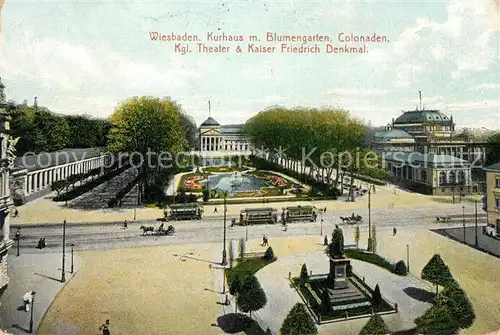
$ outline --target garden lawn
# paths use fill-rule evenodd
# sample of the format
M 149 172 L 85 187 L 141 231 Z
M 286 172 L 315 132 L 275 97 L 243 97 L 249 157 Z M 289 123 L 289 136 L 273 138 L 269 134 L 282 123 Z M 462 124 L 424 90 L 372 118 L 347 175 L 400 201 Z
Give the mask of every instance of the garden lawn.
M 226 270 L 226 275 L 228 283 L 232 283 L 235 278 L 239 278 L 240 281 L 242 281 L 249 276 L 253 275 L 259 270 L 269 264 L 275 261 L 277 259 L 271 260 L 265 260 L 259 257 L 260 258 L 248 258 L 238 262 L 233 268 Z
M 189 188 L 189 187 L 185 185 L 186 180 L 191 177 L 196 176 L 200 176 L 206 178 L 206 175 L 205 175 L 201 173 L 191 173 L 183 175 L 182 176 L 177 187 L 177 192 L 179 192 L 183 190 L 186 192 L 202 192 L 202 189 L 194 188 Z
M 382 257 L 376 254 L 369 253 L 362 250 L 352 249 L 345 249 L 344 254 L 347 258 L 351 258 L 370 263 L 386 269 L 391 272 L 393 271 L 394 265 Z
M 241 167 L 231 166 L 232 167 L 226 166 L 218 166 L 214 167 L 203 167 L 203 172 L 214 173 L 234 172 L 238 171 L 245 171 L 249 169 L 245 167 Z

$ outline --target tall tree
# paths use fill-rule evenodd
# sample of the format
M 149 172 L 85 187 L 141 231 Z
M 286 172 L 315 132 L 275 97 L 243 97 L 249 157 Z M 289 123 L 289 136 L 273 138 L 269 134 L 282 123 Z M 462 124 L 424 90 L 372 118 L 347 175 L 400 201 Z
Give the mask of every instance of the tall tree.
M 377 314 L 372 315 L 369 320 L 362 329 L 360 333 L 360 335 L 385 335 L 390 334 L 390 331 L 387 326 L 383 319 Z
M 256 311 L 262 308 L 266 305 L 267 301 L 266 295 L 261 286 L 257 278 L 253 275 L 246 278 L 243 283 L 241 288 L 238 293 L 236 302 L 239 309 L 245 313 L 250 312 L 250 318 L 252 311 Z
M 469 328 L 473 323 L 475 319 L 475 314 L 471 303 L 466 294 L 460 287 L 457 282 L 453 281 L 447 284 L 443 290 L 439 295 L 436 300 L 438 305 L 444 306 L 448 307 L 451 312 L 452 317 L 455 319 L 455 323 L 462 329 Z
M 186 146 L 186 140 L 181 121 L 181 107 L 168 98 L 139 97 L 130 99 L 120 104 L 111 116 L 111 127 L 108 140 L 108 150 L 117 153 L 122 152 L 137 153 L 133 155 L 135 165 L 140 164 L 142 177 L 140 190 L 142 196 L 147 195 L 149 186 L 153 176 L 150 172 L 155 168 L 160 168 L 160 163 L 164 166 L 172 164 L 172 161 L 164 162 L 166 153 L 172 158 L 183 150 Z M 161 163 L 158 159 L 162 159 Z
M 307 312 L 303 304 L 297 303 L 290 311 L 283 323 L 280 329 L 280 335 L 315 335 L 319 333 L 315 324 Z
M 186 137 L 186 145 L 185 150 L 189 151 L 197 146 L 198 130 L 196 123 L 193 117 L 185 113 L 181 113 L 181 121 L 182 127 Z
M 439 334 L 442 335 L 453 335 L 457 334 L 458 326 L 455 322 L 450 309 L 446 306 L 441 305 L 437 305 L 427 310 L 424 314 L 414 320 L 417 327 L 418 334 L 431 335 Z
M 422 270 L 421 275 L 422 279 L 426 280 L 436 285 L 436 295 L 438 292 L 438 286 L 444 286 L 450 283 L 454 280 L 450 272 L 448 267 L 441 258 L 439 254 L 435 254 L 429 261 Z

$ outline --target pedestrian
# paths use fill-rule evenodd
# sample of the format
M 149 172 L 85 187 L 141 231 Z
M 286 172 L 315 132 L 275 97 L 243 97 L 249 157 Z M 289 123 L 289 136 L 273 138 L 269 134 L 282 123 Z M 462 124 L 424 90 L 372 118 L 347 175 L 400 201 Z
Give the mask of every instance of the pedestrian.
M 38 244 L 36 248 L 41 249 L 43 248 L 42 245 L 43 238 L 40 238 L 38 242 Z
M 263 235 L 262 240 L 262 246 L 265 246 L 266 241 L 266 237 L 267 236 Z
M 16 242 L 18 240 L 20 240 L 20 228 L 17 228 L 17 230 L 15 234 L 15 238 Z
M 327 209 L 325 206 L 324 211 L 325 214 L 327 210 Z
M 102 330 L 102 334 L 105 335 L 110 335 L 110 331 L 109 329 L 110 325 L 110 321 L 108 318 L 105 323 L 102 324 L 99 328 L 99 330 Z
M 19 215 L 18 209 L 16 208 L 15 207 L 14 213 L 14 217 L 18 217 Z
M 126 219 L 123 224 L 124 229 L 128 228 L 128 224 Z
M 325 235 L 324 240 L 324 245 L 327 246 L 328 244 L 328 239 L 327 235 Z
M 214 213 L 218 213 L 217 207 L 214 208 Z
M 42 238 L 41 243 L 41 247 L 42 249 L 46 247 L 46 243 L 45 238 Z
M 394 237 L 397 233 L 397 230 L 395 226 L 393 229 L 393 235 Z

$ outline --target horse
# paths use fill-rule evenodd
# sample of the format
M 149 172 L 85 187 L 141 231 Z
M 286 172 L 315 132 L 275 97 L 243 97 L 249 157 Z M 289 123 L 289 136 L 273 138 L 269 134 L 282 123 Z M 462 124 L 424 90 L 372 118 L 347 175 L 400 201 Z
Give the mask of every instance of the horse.
M 340 218 L 342 221 L 343 222 L 349 221 L 352 220 L 348 217 L 344 217 L 340 216 Z
M 143 235 L 142 233 L 143 236 L 147 234 L 148 232 L 152 232 L 154 231 L 154 227 L 149 227 L 142 225 L 141 224 L 140 229 L 144 230 L 143 231 Z

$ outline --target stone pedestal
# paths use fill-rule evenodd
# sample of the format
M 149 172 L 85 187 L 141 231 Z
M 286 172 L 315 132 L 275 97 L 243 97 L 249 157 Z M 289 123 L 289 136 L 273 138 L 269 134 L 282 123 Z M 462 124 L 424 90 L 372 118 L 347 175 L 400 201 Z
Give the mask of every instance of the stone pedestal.
M 348 276 L 351 276 L 352 270 L 349 259 L 336 259 L 329 257 L 330 269 L 328 277 L 328 285 L 334 289 L 339 289 L 348 288 Z

